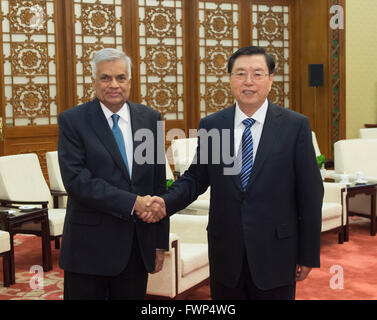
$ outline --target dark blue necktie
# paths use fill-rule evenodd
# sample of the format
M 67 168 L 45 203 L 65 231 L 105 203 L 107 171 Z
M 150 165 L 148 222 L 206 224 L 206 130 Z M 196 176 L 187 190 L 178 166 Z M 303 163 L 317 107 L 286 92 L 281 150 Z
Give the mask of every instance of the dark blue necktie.
M 246 119 L 241 122 L 245 125 L 245 129 L 242 136 L 242 166 L 240 174 L 240 178 L 242 189 L 245 189 L 247 185 L 249 179 L 253 164 L 253 141 L 251 131 L 250 129 L 255 122 L 255 120 L 251 118 Z
M 118 147 L 122 156 L 128 172 L 130 173 L 129 170 L 126 152 L 125 144 L 122 132 L 118 124 L 118 121 L 120 116 L 116 114 L 114 114 L 110 117 L 112 117 L 113 123 L 112 131 L 116 141 L 118 145 Z

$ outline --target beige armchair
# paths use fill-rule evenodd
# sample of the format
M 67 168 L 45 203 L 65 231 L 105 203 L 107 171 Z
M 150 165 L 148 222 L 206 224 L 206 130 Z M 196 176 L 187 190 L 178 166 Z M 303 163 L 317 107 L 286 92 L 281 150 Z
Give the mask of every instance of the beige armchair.
M 322 226 L 321 231 L 324 232 L 334 230 L 338 233 L 338 242 L 343 244 L 344 238 L 344 229 L 346 225 L 347 220 L 347 216 L 345 202 L 346 193 L 341 191 L 346 185 L 339 183 L 332 183 L 324 182 L 324 196 L 322 210 Z
M 51 239 L 55 239 L 57 244 L 62 234 L 64 221 L 66 212 L 65 209 L 57 209 L 51 208 L 51 196 L 49 188 L 45 180 L 36 154 L 31 153 L 29 154 L 22 154 L 0 157 L 0 197 L 1 201 L 8 204 L 29 203 L 41 207 L 45 207 L 49 206 L 48 212 L 50 235 Z M 40 224 L 30 223 L 25 223 L 19 228 L 18 232 L 40 235 Z
M 337 141 L 334 145 L 335 176 L 336 181 L 340 180 L 340 175 L 344 173 L 350 176 L 351 181 L 355 180 L 355 176 L 356 172 L 361 171 L 365 174 L 365 179 L 369 182 L 377 182 L 377 139 L 350 139 L 344 140 Z
M 197 144 L 198 138 L 189 138 L 187 139 L 177 139 L 173 140 L 171 145 L 173 154 L 173 160 L 176 171 L 181 175 L 188 169 L 195 155 L 196 151 Z M 187 207 L 179 213 L 186 214 L 205 215 L 209 213 L 210 190 L 210 186 L 204 193 L 199 196 L 197 200 L 192 203 Z
M 56 151 L 46 152 L 46 161 L 51 193 L 54 198 L 54 203 L 53 208 L 66 208 L 67 200 L 67 194 L 61 177 L 60 168 L 58 160 L 58 152 Z
M 3 282 L 5 287 L 11 286 L 10 285 L 11 274 L 11 270 L 10 263 L 11 257 L 14 253 L 11 251 L 10 236 L 8 232 L 0 230 L 0 257 L 2 257 L 3 261 Z
M 359 138 L 362 139 L 377 139 L 377 128 L 363 128 L 359 129 Z
M 185 297 L 191 291 L 205 284 L 209 284 L 209 273 L 208 250 L 206 227 L 208 223 L 208 216 L 176 214 L 170 217 L 170 245 L 169 250 L 165 254 L 165 259 L 163 269 L 158 273 L 149 275 L 147 290 L 147 295 L 154 296 L 177 299 Z
M 366 181 L 370 183 L 377 183 L 377 139 L 362 138 L 364 139 L 350 139 L 337 141 L 334 146 L 335 176 L 336 181 L 340 181 L 340 175 L 344 173 L 349 175 L 351 181 L 354 181 L 356 172 L 362 171 Z M 371 195 L 359 194 L 349 199 L 348 211 L 354 214 L 358 214 L 366 216 L 371 216 Z M 377 199 L 375 204 L 377 207 Z

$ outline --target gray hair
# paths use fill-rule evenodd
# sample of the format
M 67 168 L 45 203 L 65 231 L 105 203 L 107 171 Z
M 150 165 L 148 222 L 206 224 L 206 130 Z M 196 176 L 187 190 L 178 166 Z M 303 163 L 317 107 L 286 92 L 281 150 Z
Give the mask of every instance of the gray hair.
M 93 57 L 91 62 L 92 74 L 93 78 L 96 78 L 97 72 L 97 67 L 100 62 L 107 61 L 111 61 L 119 59 L 124 61 L 127 67 L 128 75 L 129 79 L 131 79 L 131 65 L 132 65 L 130 57 L 129 57 L 123 52 L 117 49 L 111 48 L 103 48 L 95 53 Z

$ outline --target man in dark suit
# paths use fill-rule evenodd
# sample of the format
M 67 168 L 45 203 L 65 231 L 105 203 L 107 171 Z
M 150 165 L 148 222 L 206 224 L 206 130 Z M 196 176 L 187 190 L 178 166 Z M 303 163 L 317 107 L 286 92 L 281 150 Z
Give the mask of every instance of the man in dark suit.
M 162 117 L 159 113 L 144 105 L 139 105 L 128 101 L 130 90 L 131 66 L 130 60 L 123 52 L 109 48 L 98 51 L 94 56 L 92 65 L 93 71 L 92 80 L 97 99 L 65 111 L 59 115 L 59 140 L 58 145 L 59 163 L 64 184 L 68 194 L 67 212 L 64 226 L 60 259 L 60 266 L 64 271 L 64 299 L 144 299 L 146 292 L 148 272 L 158 272 L 163 266 L 164 250 L 168 250 L 169 228 L 169 219 L 162 219 L 166 214 L 158 206 L 148 209 L 145 204 L 149 197 L 143 197 L 138 195 L 163 194 L 166 190 L 165 164 L 156 158 L 144 164 L 133 154 L 142 143 L 134 138 L 137 131 L 142 129 L 152 132 L 154 139 L 150 146 L 164 154 L 164 141 L 157 141 L 157 126 Z M 135 214 L 139 211 L 148 211 L 154 214 L 160 222 L 153 225 L 141 221 Z
M 233 106 L 201 119 L 196 158 L 187 171 L 173 184 L 162 198 L 155 197 L 151 199 L 166 206 L 168 215 L 183 209 L 192 202 L 209 187 L 211 187 L 208 232 L 211 294 L 213 299 L 294 299 L 296 281 L 304 280 L 313 267 L 319 267 L 320 260 L 321 211 L 323 195 L 323 185 L 314 152 L 310 124 L 305 116 L 269 102 L 267 97 L 273 83 L 275 63 L 271 57 L 260 47 L 245 47 L 234 53 L 228 63 L 230 86 L 236 102 Z M 219 131 L 220 140 L 209 138 L 205 133 Z M 229 150 L 232 157 L 239 159 L 232 165 L 223 159 L 229 158 Z M 155 221 L 146 213 L 139 216 L 147 222 Z M 219 162 L 214 159 L 216 153 L 222 157 Z M 238 167 L 236 174 L 228 173 Z M 230 139 L 224 134 L 228 130 Z

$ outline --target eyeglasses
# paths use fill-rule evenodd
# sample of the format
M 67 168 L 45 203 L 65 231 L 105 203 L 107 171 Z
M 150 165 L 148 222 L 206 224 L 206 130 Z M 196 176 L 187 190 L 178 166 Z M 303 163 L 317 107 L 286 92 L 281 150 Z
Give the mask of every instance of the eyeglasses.
M 117 83 L 124 83 L 130 81 L 130 80 L 127 76 L 122 74 L 123 75 L 116 76 L 115 79 Z M 101 75 L 99 79 L 100 82 L 105 83 L 111 83 L 113 80 L 113 78 L 107 75 Z
M 241 81 L 246 81 L 251 75 L 251 79 L 257 81 L 261 81 L 265 76 L 269 76 L 269 74 L 264 74 L 261 72 L 248 73 L 244 71 L 237 71 L 239 72 L 231 73 L 231 75 L 233 75 L 235 79 Z

